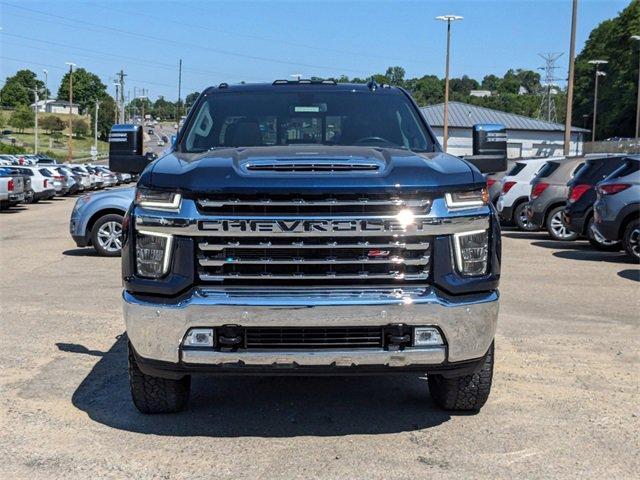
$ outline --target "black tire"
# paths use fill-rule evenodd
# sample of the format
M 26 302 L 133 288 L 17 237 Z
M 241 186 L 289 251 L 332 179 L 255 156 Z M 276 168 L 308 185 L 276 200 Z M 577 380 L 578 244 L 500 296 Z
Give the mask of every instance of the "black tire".
M 136 362 L 133 350 L 129 344 L 128 352 L 129 376 L 130 387 L 133 403 L 140 412 L 145 414 L 168 413 L 175 413 L 183 410 L 188 403 L 190 390 L 190 376 L 186 376 L 179 380 L 175 380 L 152 376 L 144 374 L 139 368 Z
M 574 241 L 579 237 L 578 233 L 570 231 L 566 226 L 560 225 L 558 223 L 561 219 L 563 213 L 564 207 L 560 206 L 551 210 L 547 215 L 545 222 L 546 229 L 549 234 L 554 240 L 563 241 Z
M 608 242 L 604 243 L 596 238 L 592 229 L 594 221 L 593 216 L 589 221 L 587 228 L 587 238 L 589 242 L 593 248 L 600 251 L 611 252 L 616 252 L 620 250 L 622 246 L 620 241 L 612 242 Z
M 640 220 L 634 220 L 629 223 L 625 229 L 622 239 L 622 245 L 625 250 L 630 257 L 636 261 L 640 261 Z
M 490 393 L 492 382 L 494 359 L 494 345 L 492 343 L 483 361 L 482 367 L 474 374 L 451 378 L 446 378 L 441 375 L 428 375 L 428 382 L 430 395 L 438 406 L 446 410 L 455 411 L 476 411 L 480 410 L 487 400 Z
M 94 248 L 100 256 L 115 257 L 121 255 L 121 245 L 122 239 L 120 234 L 120 244 L 118 249 L 113 249 L 118 246 L 114 244 L 107 245 L 99 238 L 100 234 L 100 229 L 107 224 L 112 225 L 118 224 L 121 233 L 122 228 L 123 216 L 116 214 L 108 214 L 99 218 L 94 224 L 91 231 L 91 241 Z
M 540 228 L 540 226 L 533 223 L 528 219 L 525 210 L 526 206 L 526 202 L 522 202 L 515 207 L 513 214 L 513 220 L 515 224 L 520 230 L 525 231 L 538 231 Z
M 23 203 L 28 204 L 36 203 L 35 202 L 35 194 L 33 190 L 31 189 L 30 189 L 25 192 L 25 198 Z

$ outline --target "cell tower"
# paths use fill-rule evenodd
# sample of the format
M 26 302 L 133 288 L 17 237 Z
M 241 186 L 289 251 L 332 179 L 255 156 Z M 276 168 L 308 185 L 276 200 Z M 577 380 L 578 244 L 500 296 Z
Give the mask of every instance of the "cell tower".
M 554 90 L 555 82 L 562 79 L 555 77 L 555 70 L 559 68 L 555 65 L 557 60 L 562 56 L 562 53 L 540 53 L 539 55 L 545 62 L 545 67 L 539 67 L 540 70 L 544 70 L 543 88 L 539 112 L 539 118 L 551 122 L 557 123 L 557 117 L 555 101 L 553 97 L 555 94 Z

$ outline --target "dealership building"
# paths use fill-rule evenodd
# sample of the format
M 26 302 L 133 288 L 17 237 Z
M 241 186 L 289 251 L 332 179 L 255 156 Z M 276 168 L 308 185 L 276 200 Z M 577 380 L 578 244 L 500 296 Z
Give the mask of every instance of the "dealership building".
M 563 154 L 564 137 L 564 125 L 460 102 L 449 102 L 449 135 L 447 152 L 454 155 L 463 156 L 472 154 L 472 127 L 476 124 L 503 124 L 506 128 L 508 141 L 507 145 L 509 158 L 519 158 L 552 156 Z M 420 108 L 422 112 L 441 143 L 443 139 L 444 111 L 444 103 Z M 584 128 L 572 127 L 570 150 L 571 155 L 582 155 L 584 138 L 590 131 Z

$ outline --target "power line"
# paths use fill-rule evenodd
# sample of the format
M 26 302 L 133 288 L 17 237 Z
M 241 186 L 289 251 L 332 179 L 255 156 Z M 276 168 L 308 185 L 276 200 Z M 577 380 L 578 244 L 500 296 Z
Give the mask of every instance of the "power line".
M 64 21 L 70 21 L 80 25 L 72 27 L 94 31 L 98 29 L 153 41 L 155 43 L 162 43 L 174 46 L 181 46 L 205 50 L 224 55 L 292 66 L 332 71 L 336 70 L 353 72 L 363 74 L 359 71 L 331 66 L 300 63 L 248 54 L 244 54 L 210 47 L 205 45 L 160 37 L 138 33 L 112 27 L 109 27 L 66 16 L 58 15 L 12 4 L 5 4 L 3 5 L 37 14 L 59 19 L 63 21 L 58 23 L 65 25 Z
M 112 57 L 115 59 L 121 59 L 134 62 L 137 64 L 147 64 L 154 67 L 161 68 L 174 71 L 175 66 L 171 64 L 150 60 L 106 52 L 89 49 L 67 44 L 9 33 L 0 30 L 0 35 L 10 36 L 25 41 L 33 41 L 38 43 L 72 49 L 74 51 L 84 51 L 93 54 L 87 58 Z M 234 76 L 241 79 L 245 78 L 257 80 L 264 80 L 264 77 L 257 77 L 235 73 L 203 69 L 190 67 L 183 70 L 204 75 Z M 41 50 L 39 47 L 29 47 L 22 44 L 14 44 L 14 45 L 29 48 L 37 48 Z M 98 57 L 95 56 L 97 53 Z
M 190 22 L 181 22 L 174 19 L 169 19 L 136 11 L 115 9 L 111 6 L 107 7 L 93 3 L 92 7 L 95 8 L 107 10 L 111 13 L 120 13 L 130 17 L 132 15 L 149 18 L 161 22 L 169 23 L 174 26 L 179 25 L 184 26 L 190 29 L 200 29 L 209 33 L 215 32 L 263 41 L 278 43 L 285 45 L 337 54 L 380 59 L 395 62 L 401 61 L 406 62 L 415 62 L 415 59 L 411 60 L 403 58 L 382 56 L 364 52 L 357 52 L 334 49 L 274 38 L 251 34 L 236 32 L 218 28 L 215 28 Z

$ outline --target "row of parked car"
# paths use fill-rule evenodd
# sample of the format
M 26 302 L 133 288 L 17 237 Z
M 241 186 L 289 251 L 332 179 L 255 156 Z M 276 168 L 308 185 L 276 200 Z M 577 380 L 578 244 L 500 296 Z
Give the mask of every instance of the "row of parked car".
M 135 180 L 131 175 L 112 172 L 104 166 L 83 164 L 59 164 L 56 160 L 44 155 L 11 155 L 1 154 L 0 159 L 0 209 L 5 209 L 20 203 L 35 203 L 55 197 L 76 194 L 131 182 Z
M 595 249 L 607 251 L 617 251 L 623 248 L 635 260 L 640 260 L 640 156 L 621 154 L 593 154 L 580 157 L 553 157 L 512 161 L 505 175 L 490 175 L 487 179 L 490 196 L 498 211 L 501 221 L 525 231 L 534 231 L 545 229 L 554 240 L 569 241 L 586 238 Z

